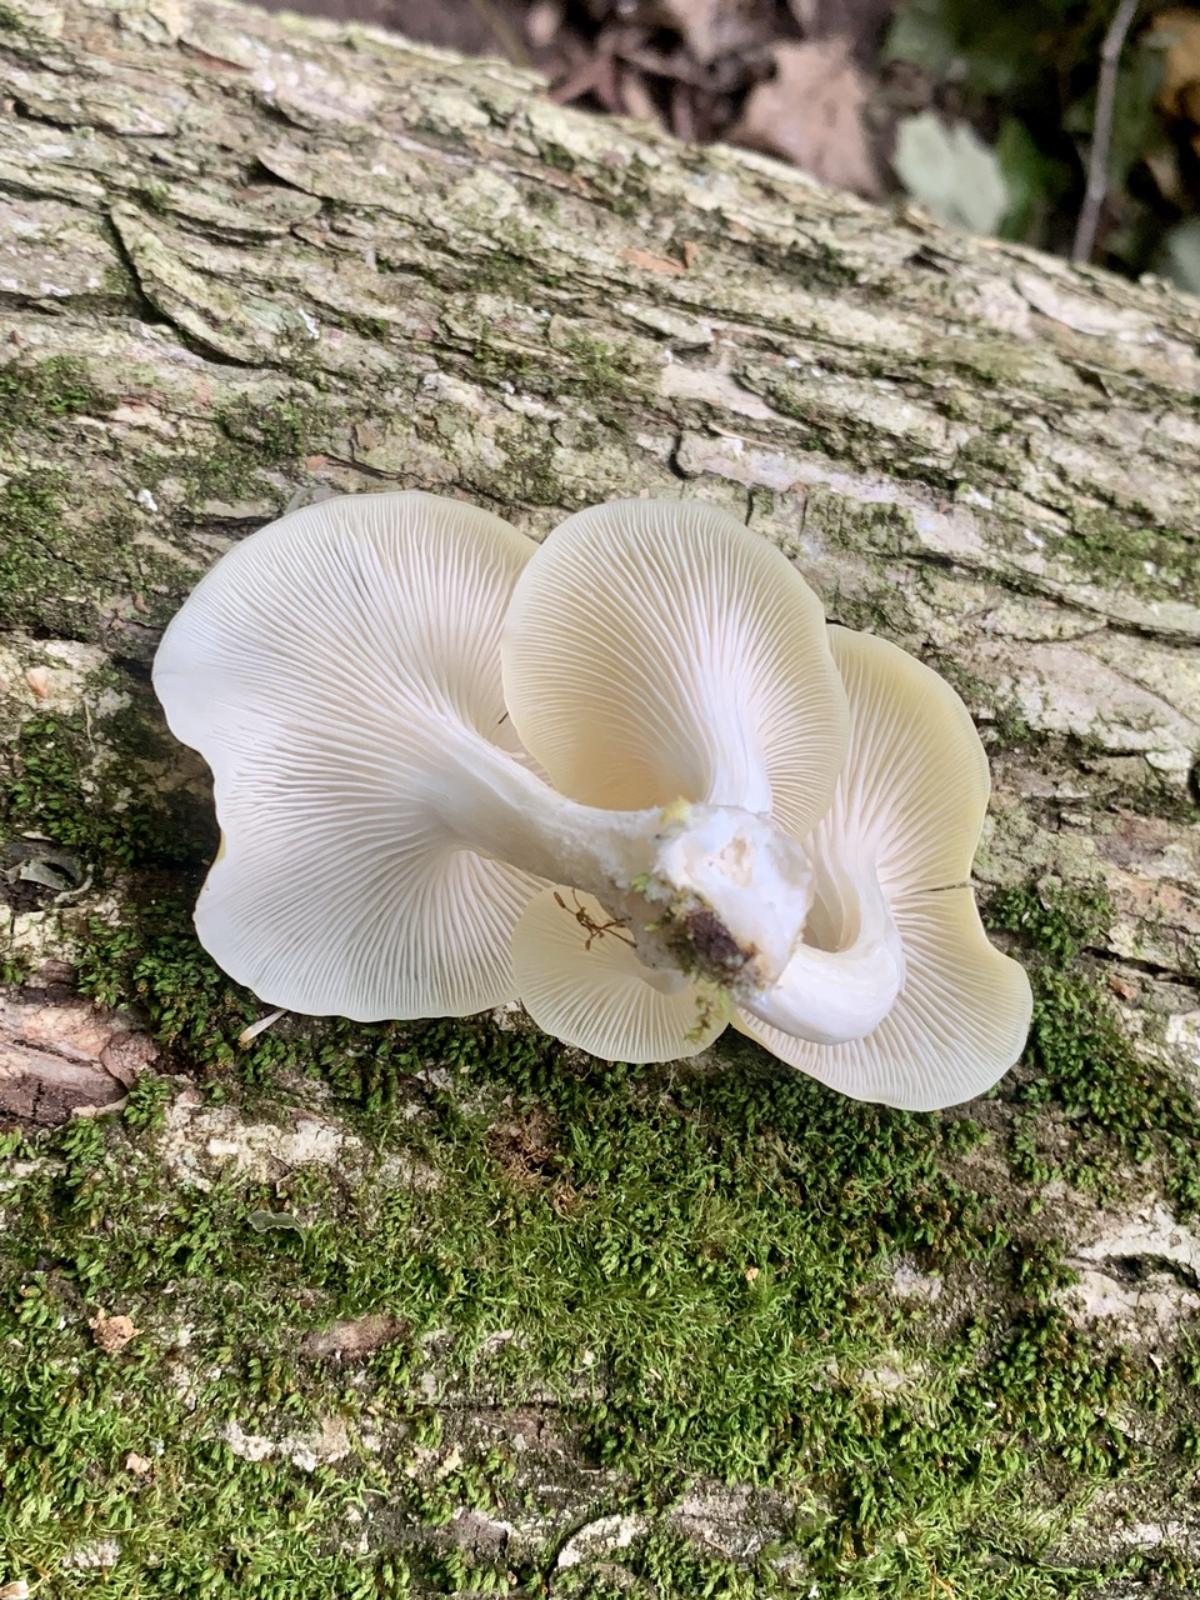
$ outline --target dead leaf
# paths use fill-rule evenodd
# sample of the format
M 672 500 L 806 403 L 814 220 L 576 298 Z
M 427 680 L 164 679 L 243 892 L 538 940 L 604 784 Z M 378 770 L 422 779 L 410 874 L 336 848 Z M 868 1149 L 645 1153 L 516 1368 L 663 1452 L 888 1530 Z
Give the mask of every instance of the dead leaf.
M 683 275 L 687 269 L 680 263 L 638 248 L 630 247 L 622 251 L 621 259 L 627 263 L 645 270 L 664 275 Z
M 128 1452 L 124 1464 L 127 1471 L 138 1476 L 144 1476 L 150 1472 L 152 1465 L 150 1460 L 134 1452 Z
M 860 52 L 865 48 L 873 57 L 877 42 L 885 26 L 899 8 L 893 0 L 787 0 L 788 7 L 805 37 L 821 37 L 837 33 L 849 39 Z
M 682 81 L 677 80 L 670 85 L 670 127 L 675 137 L 685 143 L 694 142 L 697 135 L 696 109 L 694 101 L 694 92 L 691 86 Z
M 736 142 L 783 156 L 822 182 L 866 196 L 878 196 L 882 190 L 880 175 L 871 150 L 864 115 L 868 101 L 868 81 L 850 56 L 847 40 L 833 36 L 804 43 L 781 43 L 773 47 L 777 75 L 750 90 L 741 118 L 729 136 Z
M 645 20 L 678 30 L 695 59 L 705 65 L 763 44 L 772 36 L 776 24 L 772 13 L 773 7 L 758 0 L 660 0 L 653 17 Z
M 568 104 L 589 94 L 593 95 L 607 111 L 621 110 L 616 60 L 609 52 L 598 51 L 555 83 L 550 92 L 551 98 L 559 104 Z
M 508 1179 L 522 1187 L 538 1187 L 555 1182 L 561 1175 L 561 1153 L 556 1142 L 556 1129 L 551 1117 L 537 1110 L 519 1120 L 497 1122 L 489 1130 L 485 1140 L 488 1151 L 499 1164 Z
M 43 666 L 37 666 L 29 669 L 26 673 L 26 681 L 33 694 L 39 699 L 46 699 L 50 692 L 50 677 L 48 669 Z
M 1195 125 L 1200 123 L 1200 12 L 1189 9 L 1175 8 L 1158 14 L 1153 21 L 1147 40 L 1162 50 L 1163 74 L 1156 103 L 1168 115 L 1181 118 Z
M 301 1342 L 301 1350 L 308 1356 L 319 1358 L 335 1357 L 350 1360 L 363 1357 L 403 1336 L 408 1325 L 390 1314 L 378 1313 L 335 1323 L 325 1330 L 307 1334 Z
M 0 1586 L 0 1600 L 29 1600 L 30 1591 L 26 1580 L 20 1579 Z
M 561 0 L 536 0 L 528 11 L 525 21 L 526 37 L 535 49 L 542 50 L 549 48 L 564 22 L 564 10 Z
M 94 1343 L 107 1354 L 116 1354 L 141 1332 L 127 1315 L 119 1314 L 110 1319 L 101 1308 L 87 1325 L 93 1330 Z
M 1143 159 L 1159 192 L 1167 201 L 1181 210 L 1185 209 L 1187 201 L 1187 185 L 1181 170 L 1179 152 L 1174 145 L 1164 145 L 1144 153 Z

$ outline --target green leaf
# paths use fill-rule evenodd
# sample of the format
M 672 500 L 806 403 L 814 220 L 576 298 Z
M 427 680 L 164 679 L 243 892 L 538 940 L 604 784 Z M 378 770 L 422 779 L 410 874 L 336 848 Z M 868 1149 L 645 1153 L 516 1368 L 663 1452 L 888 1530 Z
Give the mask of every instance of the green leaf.
M 1165 236 L 1155 270 L 1186 292 L 1200 295 L 1200 217 L 1193 217 L 1176 224 Z
M 1070 186 L 1071 174 L 1064 163 L 1049 157 L 1038 146 L 1026 125 L 1017 118 L 1009 116 L 1002 122 L 995 151 L 1009 195 L 1009 205 L 998 230 L 1003 238 L 1033 244 L 1041 242 L 1044 221 L 1054 204 L 1059 201 Z
M 900 0 L 884 46 L 884 58 L 909 61 L 939 80 L 952 78 L 969 90 L 985 95 L 1011 95 L 1014 89 L 1030 84 L 1045 70 L 1047 49 L 1062 42 L 1059 35 L 1068 21 L 1077 28 L 1078 0 L 1018 0 L 1014 5 L 986 5 L 977 0 Z
M 996 152 L 983 143 L 973 129 L 964 123 L 949 128 L 934 111 L 926 111 L 899 122 L 893 166 L 905 189 L 942 224 L 976 233 L 995 234 L 1010 205 L 1010 197 Z
M 1139 43 L 1125 55 L 1118 73 L 1113 106 L 1113 122 L 1107 165 L 1111 190 L 1122 189 L 1135 163 L 1165 142 L 1163 126 L 1155 108 L 1155 101 L 1163 76 L 1162 50 L 1151 43 Z M 1090 142 L 1094 125 L 1096 92 L 1094 88 L 1087 95 L 1073 102 L 1063 114 L 1063 127 L 1067 132 L 1081 135 Z
M 288 1212 L 278 1212 L 266 1210 L 254 1210 L 247 1215 L 247 1222 L 254 1231 L 261 1232 L 278 1229 L 302 1232 L 302 1225 L 294 1215 Z
M 908 0 L 896 10 L 884 47 L 884 59 L 906 61 L 921 68 L 935 78 L 942 78 L 950 72 L 959 53 L 950 7 L 941 0 Z

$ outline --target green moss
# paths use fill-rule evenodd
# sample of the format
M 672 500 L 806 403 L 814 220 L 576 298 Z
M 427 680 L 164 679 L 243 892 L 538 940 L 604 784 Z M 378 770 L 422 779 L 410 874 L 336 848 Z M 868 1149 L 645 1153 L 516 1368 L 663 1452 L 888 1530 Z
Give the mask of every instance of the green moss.
M 144 870 L 187 868 L 216 843 L 208 808 L 182 792 L 164 798 L 159 792 L 153 755 L 161 753 L 161 743 L 147 739 L 144 713 L 126 711 L 105 723 L 103 745 L 96 745 L 97 730 L 82 716 L 45 715 L 28 719 L 0 763 L 0 821 L 8 834 L 35 833 L 80 856 L 96 880 L 136 863 Z M 122 737 L 129 727 L 137 737 Z
M 695 1544 L 672 1532 L 657 1532 L 636 1541 L 628 1559 L 628 1569 L 647 1586 L 650 1595 L 666 1597 L 691 1595 L 710 1600 L 756 1600 L 760 1597 L 786 1593 L 786 1587 L 766 1560 L 759 1560 L 750 1567 L 702 1553 Z
M 28 981 L 30 974 L 30 963 L 25 957 L 4 951 L 0 956 L 0 985 L 7 987 L 19 987 Z
M 316 397 L 302 390 L 262 405 L 246 400 L 224 407 L 215 417 L 217 436 L 212 448 L 184 465 L 188 489 L 191 498 L 232 500 L 264 491 L 264 472 L 294 466 L 304 456 L 318 451 L 336 424 L 336 416 Z M 178 471 L 178 463 L 166 461 L 163 468 Z
M 100 636 L 111 620 L 102 613 L 102 600 L 121 582 L 135 589 L 139 580 L 136 554 L 129 542 L 130 525 L 128 509 L 88 503 L 67 475 L 52 471 L 37 471 L 14 475 L 0 490 L 0 626 L 86 640 Z
M 541 184 L 535 184 L 526 187 L 523 192 L 524 202 L 531 212 L 553 219 L 559 215 L 561 208 L 560 199 L 550 190 Z
M 512 293 L 517 303 L 538 303 L 539 298 L 560 285 L 560 275 L 547 265 L 544 243 L 535 231 L 516 226 L 506 228 L 504 247 L 491 247 L 470 260 L 463 270 L 462 288 L 477 294 Z
M 1035 971 L 1035 1002 L 1029 1054 L 1040 1076 L 1023 1090 L 1022 1098 L 1032 1104 L 1056 1103 L 1081 1124 L 1072 1161 L 1075 1178 L 1095 1188 L 1127 1164 L 1161 1163 L 1166 1194 L 1179 1213 L 1194 1213 L 1200 1206 L 1200 1176 L 1194 1155 L 1200 1144 L 1200 1113 L 1183 1085 L 1152 1060 L 1141 1056 L 1129 1042 L 1110 999 L 1093 980 L 1076 971 L 1066 972 L 1047 967 Z
M 138 516 L 130 504 L 135 488 L 153 487 L 166 474 L 181 474 L 177 458 L 142 460 L 133 487 L 114 482 L 106 491 L 76 471 L 48 469 L 15 472 L 0 489 L 0 625 L 84 640 L 98 638 L 112 626 L 109 598 L 126 588 L 147 623 L 162 621 L 177 604 L 190 578 L 187 567 L 149 547 L 134 544 Z M 324 422 L 320 409 L 305 392 L 263 409 L 244 404 L 227 408 L 217 417 L 218 441 L 211 453 L 183 465 L 187 500 L 263 486 L 263 471 L 295 463 Z M 79 430 L 64 432 L 64 424 L 77 415 L 104 415 L 109 405 L 79 361 L 57 357 L 37 365 L 15 364 L 0 369 L 0 445 L 26 458 L 53 456 L 57 440 L 75 440 Z M 37 439 L 36 449 L 26 449 L 26 437 Z
M 416 1028 L 332 1029 L 341 1059 L 372 1059 L 400 1102 L 372 1092 L 370 1126 L 381 1153 L 417 1162 L 435 1178 L 420 1187 L 369 1170 L 358 1183 L 297 1170 L 270 1186 L 235 1176 L 206 1191 L 161 1181 L 153 1157 L 162 1086 L 143 1087 L 124 1126 L 77 1122 L 52 1141 L 56 1164 L 22 1179 L 1 1274 L 0 1329 L 13 1356 L 0 1383 L 7 1494 L 0 1536 L 17 1561 L 45 1565 L 66 1597 L 100 1580 L 61 1566 L 62 1553 L 91 1538 L 118 1536 L 123 1552 L 100 1595 L 282 1594 L 303 1573 L 309 1595 L 376 1594 L 385 1561 L 399 1561 L 438 1593 L 494 1578 L 459 1554 L 414 1555 L 413 1529 L 434 1538 L 460 1504 L 513 1516 L 522 1491 L 518 1462 L 503 1449 L 460 1449 L 461 1465 L 438 1477 L 412 1470 L 421 1450 L 439 1450 L 462 1398 L 445 1413 L 422 1398 L 428 1336 L 438 1332 L 437 1386 L 517 1405 L 548 1384 L 594 1459 L 618 1470 L 621 1503 L 657 1515 L 695 1472 L 772 1484 L 820 1504 L 802 1530 L 808 1572 L 848 1595 L 923 1596 L 935 1571 L 973 1595 L 1069 1592 L 1016 1584 L 1037 1549 L 1007 1520 L 999 1572 L 993 1522 L 1031 1473 L 1055 1464 L 1087 1485 L 1128 1471 L 1137 1452 L 1109 1417 L 1137 1398 L 1140 1375 L 1105 1360 L 1051 1314 L 981 1312 L 940 1350 L 936 1425 L 921 1395 L 881 1395 L 860 1380 L 893 1339 L 892 1314 L 876 1298 L 875 1277 L 899 1251 L 929 1252 L 944 1268 L 1003 1248 L 983 1208 L 944 1174 L 951 1123 L 838 1104 L 811 1082 L 766 1069 L 736 1042 L 719 1073 L 602 1069 L 569 1057 L 538 1035 L 438 1023 Z M 383 1430 L 393 1442 L 381 1458 L 355 1455 L 310 1479 L 278 1461 L 244 1463 L 215 1442 L 232 1416 L 246 1432 L 303 1432 L 332 1406 L 353 1430 Z M 212 984 L 174 983 L 161 941 L 126 968 L 161 1037 L 187 1060 L 208 1029 L 230 1040 L 241 1014 Z M 707 1558 L 663 1530 L 630 1553 L 629 1568 L 657 1594 L 770 1594 L 773 1572 Z M 302 1358 L 301 1335 L 336 1318 L 384 1308 L 405 1330 L 347 1386 Z M 332 1555 L 345 1511 L 365 1496 L 405 1527 L 404 1546 Z M 498 1115 L 542 1129 L 554 1152 L 552 1175 L 512 1161 L 492 1137 Z M 131 1315 L 144 1332 L 119 1358 L 95 1350 L 85 1323 L 97 1306 Z M 295 1022 L 286 1036 L 250 1050 L 317 1067 L 329 1028 Z M 427 1114 L 412 1117 L 413 1072 L 433 1063 L 452 1071 L 451 1087 L 419 1090 Z M 258 1210 L 294 1213 L 300 1229 L 257 1231 Z M 181 1366 L 195 1377 L 187 1405 L 163 1377 Z M 153 1461 L 148 1482 L 129 1480 L 128 1451 Z M 585 1374 L 603 1375 L 603 1400 L 579 1392 Z M 183 1319 L 193 1339 L 181 1356 L 170 1330 Z
M 55 357 L 38 364 L 15 363 L 0 367 L 0 444 L 4 444 L 15 431 L 27 428 L 52 429 L 55 421 L 83 414 L 101 416 L 109 410 L 108 402 L 93 383 L 85 365 L 69 357 Z
M 1112 1000 L 1080 958 L 1085 948 L 1103 941 L 1113 910 L 1102 889 L 1066 889 L 1044 884 L 1009 889 L 993 897 L 986 911 L 990 925 L 1021 936 L 1030 951 L 1028 967 L 1034 992 L 1033 1018 L 1027 1055 L 1036 1075 L 1022 1084 L 1017 1098 L 1028 1106 L 1056 1105 L 1069 1117 L 1074 1136 L 1065 1168 L 1076 1183 L 1093 1189 L 1106 1188 L 1129 1163 L 1157 1165 L 1167 1197 L 1183 1213 L 1200 1208 L 1200 1179 L 1194 1152 L 1200 1142 L 1200 1112 L 1185 1087 L 1156 1061 L 1138 1051 L 1128 1039 Z M 1045 1170 L 1027 1123 L 1012 1154 L 1029 1174 Z
M 478 1395 L 494 1414 L 553 1395 L 559 1425 L 595 1470 L 606 1510 L 638 1510 L 651 1529 L 621 1561 L 648 1594 L 746 1596 L 786 1588 L 770 1561 L 723 1562 L 682 1543 L 670 1526 L 671 1504 L 696 1475 L 749 1482 L 788 1496 L 799 1509 L 786 1544 L 801 1573 L 847 1600 L 927 1600 L 934 1579 L 981 1600 L 1086 1594 L 1100 1569 L 1062 1566 L 1030 1505 L 1051 1497 L 1077 1509 L 1107 1483 L 1194 1473 L 1189 1429 L 1200 1421 L 1177 1397 L 1154 1430 L 1165 1379 L 1069 1326 L 1053 1302 L 1068 1276 L 1054 1237 L 1011 1236 L 1022 1200 L 973 1190 L 961 1155 L 994 1135 L 971 1117 L 915 1117 L 842 1101 L 730 1035 L 708 1061 L 636 1070 L 586 1061 L 533 1031 L 476 1021 L 362 1026 L 289 1017 L 242 1048 L 237 1036 L 263 1010 L 196 946 L 190 905 L 213 840 L 208 818 L 176 814 L 155 778 L 165 756 L 146 701 L 94 728 L 73 718 L 40 717 L 24 731 L 4 783 L 10 823 L 45 833 L 122 878 L 122 919 L 85 928 L 76 960 L 84 994 L 139 1010 L 171 1072 L 190 1074 L 207 1100 L 262 1118 L 330 1092 L 363 1144 L 358 1166 L 285 1169 L 271 1182 L 229 1169 L 204 1189 L 163 1168 L 164 1117 L 178 1088 L 167 1076 L 141 1078 L 120 1121 L 80 1121 L 19 1153 L 39 1157 L 6 1192 L 0 1279 L 1 1544 L 18 1573 L 51 1573 L 55 1595 L 126 1600 L 198 1595 L 327 1600 L 512 1588 L 508 1574 L 447 1544 L 461 1505 L 519 1522 L 530 1486 L 510 1449 L 455 1431 Z M 1101 896 L 1043 888 L 994 900 L 993 919 L 1026 942 L 1039 994 L 1029 1076 L 1017 1088 L 1035 1183 L 1037 1111 L 1049 1103 L 1070 1113 L 1076 1149 L 1095 1159 L 1119 1149 L 1167 1156 L 1185 1173 L 1179 1107 L 1121 1038 L 1078 970 L 1109 914 Z M 278 1457 L 246 1462 L 221 1442 L 232 1419 L 247 1433 L 304 1434 L 326 1416 L 384 1441 L 307 1475 Z M 303 1334 L 370 1311 L 394 1317 L 398 1336 L 351 1372 L 304 1356 Z M 901 1309 L 881 1289 L 900 1257 L 940 1271 L 963 1303 L 937 1323 Z M 143 1333 L 115 1356 L 99 1351 L 87 1322 L 101 1308 L 130 1315 Z M 65 1564 L 70 1552 L 103 1537 L 119 1541 L 118 1562 L 103 1575 Z M 554 1551 L 519 1558 L 518 1584 L 535 1593 L 553 1568 Z M 347 1518 L 371 1510 L 369 1546 L 358 1554 Z M 904 1381 L 882 1386 L 870 1374 L 899 1361 Z
M 992 733 L 992 748 L 999 750 L 1017 750 L 1027 748 L 1036 743 L 1044 747 L 1044 737 L 1032 728 L 1014 693 L 1010 690 L 997 694 L 997 685 L 984 679 L 945 657 L 937 662 L 938 672 L 947 679 L 971 708 L 980 722 L 989 725 Z
M 840 248 L 837 242 L 806 234 L 802 237 L 790 234 L 774 240 L 763 233 L 740 245 L 739 256 L 764 269 L 769 276 L 797 283 L 807 291 L 817 293 L 861 288 L 861 265 Z M 726 252 L 731 234 L 737 235 L 738 218 L 715 206 L 703 219 L 707 226 L 696 242 L 709 244 L 719 257 Z
M 1023 1239 L 1014 1249 L 1013 1266 L 1014 1286 L 1018 1293 L 1028 1297 L 1035 1306 L 1042 1307 L 1050 1305 L 1056 1292 L 1076 1282 L 1076 1273 L 1065 1264 L 1060 1244 L 1054 1240 Z
M 567 172 L 573 171 L 576 164 L 575 159 L 567 149 L 553 142 L 545 141 L 539 145 L 539 154 L 544 164 L 552 169 Z
M 1110 511 L 1092 511 L 1073 502 L 1066 508 L 1074 521 L 1071 532 L 1050 542 L 1047 553 L 1062 556 L 1076 564 L 1082 581 L 1091 584 L 1107 582 L 1115 586 L 1161 594 L 1164 586 L 1178 590 L 1182 599 L 1194 594 L 1200 581 L 1200 548 L 1182 532 L 1150 523 L 1139 523 Z
M 570 362 L 571 385 L 590 397 L 596 405 L 603 406 L 620 401 L 627 405 L 631 397 L 631 374 L 627 364 L 623 364 L 619 353 L 613 345 L 582 330 L 571 329 L 565 343 L 565 352 Z
M 509 382 L 523 390 L 540 375 L 540 363 L 534 351 L 495 343 L 490 328 L 485 324 L 471 353 L 473 361 L 480 377 L 491 383 Z
M 62 597 L 61 589 L 69 585 L 73 576 L 60 552 L 68 541 L 62 521 L 60 496 L 64 482 L 56 474 L 21 474 L 0 487 L 0 625 L 19 628 L 36 625 L 50 609 L 54 621 L 76 614 L 76 606 Z
M 385 316 L 371 315 L 344 311 L 339 314 L 340 323 L 370 342 L 385 343 L 393 331 L 393 324 Z
M 1000 891 L 988 902 L 988 920 L 991 927 L 1019 935 L 1041 955 L 1060 968 L 1070 965 L 1084 948 L 1099 943 L 1107 933 L 1113 914 L 1111 901 L 1104 887 L 1084 889 L 1044 883 L 1036 886 L 1022 885 Z
M 695 1473 L 773 1485 L 815 1508 L 796 1529 L 807 1575 L 846 1596 L 926 1597 L 934 1574 L 974 1597 L 1079 1593 L 1041 1552 L 1019 1509 L 1044 1475 L 1064 1475 L 1076 1497 L 1137 1469 L 1140 1451 L 1115 1418 L 1140 1406 L 1148 1374 L 1103 1352 L 1046 1305 L 1063 1272 L 1053 1244 L 1010 1243 L 993 1206 L 949 1175 L 955 1156 L 988 1135 L 970 1119 L 905 1116 L 841 1101 L 730 1037 L 712 1070 L 678 1065 L 638 1071 L 581 1060 L 534 1032 L 466 1022 L 366 1027 L 288 1019 L 241 1051 L 235 1037 L 258 1008 L 195 948 L 185 902 L 132 893 L 127 925 L 94 927 L 79 966 L 86 993 L 139 1006 L 173 1064 L 234 1097 L 284 1071 L 323 1074 L 377 1155 L 357 1181 L 301 1168 L 268 1185 L 234 1174 L 207 1191 L 161 1179 L 154 1154 L 164 1080 L 140 1083 L 122 1124 L 76 1123 L 51 1143 L 57 1164 L 22 1179 L 0 1274 L 0 1333 L 13 1355 L 0 1382 L 0 1439 L 34 1439 L 40 1450 L 3 1460 L 11 1487 L 0 1535 L 19 1560 L 55 1571 L 56 1593 L 113 1595 L 284 1594 L 300 1577 L 313 1597 L 402 1593 L 409 1578 L 434 1594 L 501 1579 L 436 1543 L 457 1505 L 518 1516 L 523 1488 L 514 1457 L 461 1445 L 461 1464 L 439 1478 L 413 1468 L 475 1392 L 516 1407 L 549 1386 L 587 1455 L 616 1473 L 605 1493 L 656 1518 Z M 901 1253 L 950 1273 L 1011 1254 L 1015 1302 L 988 1302 L 946 1336 L 897 1320 L 877 1285 Z M 243 1463 L 215 1442 L 232 1415 L 247 1432 L 302 1431 L 333 1406 L 353 1430 L 383 1430 L 391 1442 L 380 1457 L 357 1454 L 309 1479 L 279 1461 Z M 663 1527 L 629 1552 L 628 1569 L 656 1595 L 771 1593 L 774 1570 L 705 1558 Z M 302 1358 L 301 1335 L 336 1319 L 384 1309 L 404 1331 L 347 1386 Z M 357 1502 L 386 1505 L 402 1539 L 351 1557 L 337 1529 Z M 900 1341 L 908 1359 L 937 1371 L 935 1394 L 878 1391 L 862 1378 Z M 147 1329 L 124 1357 L 104 1357 L 91 1346 L 85 1319 L 100 1304 Z M 108 1534 L 121 1538 L 122 1558 L 104 1582 L 61 1566 L 62 1551 Z M 163 1377 L 181 1362 L 169 1330 L 180 1319 L 194 1330 L 183 1364 L 200 1381 L 186 1407 Z M 435 1384 L 461 1397 L 442 1412 L 420 1380 L 436 1332 Z M 132 1485 L 122 1463 L 128 1450 L 155 1460 L 151 1481 Z M 259 1231 L 252 1218 L 286 1210 L 299 1226 Z M 504 1129 L 538 1129 L 535 1157 L 519 1135 Z M 417 1186 L 402 1175 L 416 1167 L 433 1175 Z
M 584 396 L 592 407 L 602 409 L 606 422 L 612 423 L 619 408 L 628 404 L 633 393 L 634 374 L 622 361 L 620 352 L 613 345 L 573 327 L 555 344 L 533 348 L 497 342 L 491 328 L 485 323 L 471 353 L 476 375 L 493 384 L 509 383 L 522 392 L 557 398 L 571 394 Z
M 156 214 L 163 215 L 169 212 L 171 201 L 171 191 L 165 183 L 148 181 L 142 184 L 138 191 L 139 198 L 147 208 Z
M 220 408 L 213 419 L 212 443 L 201 451 L 143 455 L 131 482 L 106 482 L 94 473 L 41 470 L 14 474 L 0 489 L 0 625 L 52 636 L 89 640 L 111 637 L 113 612 L 131 601 L 139 622 L 149 627 L 164 624 L 195 580 L 194 566 L 135 538 L 144 525 L 132 502 L 138 490 L 158 491 L 165 510 L 179 502 L 183 519 L 191 520 L 207 501 L 261 500 L 282 510 L 290 492 L 285 480 L 300 477 L 303 458 L 327 445 L 343 414 L 306 388 L 295 387 L 264 403 L 245 399 Z M 8 390 L 0 389 L 0 413 L 8 418 L 14 437 L 36 422 L 40 439 L 53 441 L 56 424 L 45 419 L 101 410 L 102 404 L 74 364 L 50 362 L 36 369 L 32 389 L 23 388 L 25 369 L 8 368 Z M 146 639 L 131 629 L 123 642 L 132 654 L 149 652 Z
M 556 445 L 549 435 L 532 441 L 523 429 L 504 430 L 501 442 L 505 451 L 506 462 L 503 485 L 506 496 L 513 500 L 531 505 L 558 506 L 570 505 L 572 500 L 563 498 L 564 493 L 555 466 Z

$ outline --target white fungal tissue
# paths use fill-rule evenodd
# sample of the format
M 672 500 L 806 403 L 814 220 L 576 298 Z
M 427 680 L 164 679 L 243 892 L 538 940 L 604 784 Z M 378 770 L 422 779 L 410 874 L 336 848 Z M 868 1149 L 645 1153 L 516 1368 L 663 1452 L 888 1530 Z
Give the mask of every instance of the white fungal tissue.
M 198 937 L 224 970 L 275 1008 L 369 1020 L 468 1015 L 518 998 L 544 1031 L 604 1059 L 649 1063 L 698 1053 L 731 1022 L 785 1062 L 854 1097 L 919 1111 L 961 1102 L 989 1088 L 1017 1059 L 1031 1021 L 1025 972 L 987 942 L 968 879 L 990 790 L 986 756 L 964 704 L 938 675 L 887 641 L 826 624 L 820 601 L 781 552 L 721 511 L 700 501 L 619 500 L 572 516 L 538 545 L 495 516 L 459 502 L 408 491 L 334 498 L 289 514 L 239 544 L 205 577 L 166 630 L 153 680 L 174 733 L 209 761 L 224 842 L 195 908 Z

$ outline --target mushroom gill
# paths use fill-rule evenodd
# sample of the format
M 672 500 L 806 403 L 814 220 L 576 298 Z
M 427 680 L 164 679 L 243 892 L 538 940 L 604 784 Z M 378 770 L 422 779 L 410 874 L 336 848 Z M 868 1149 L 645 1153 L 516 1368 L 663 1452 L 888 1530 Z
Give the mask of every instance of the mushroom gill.
M 903 973 L 897 994 L 883 1016 L 859 1035 L 831 1043 L 803 1038 L 743 1009 L 735 1023 L 781 1059 L 848 1095 L 916 1111 L 964 1102 L 991 1087 L 1017 1060 L 1028 1032 L 1033 1001 L 1024 969 L 989 944 L 968 881 L 991 788 L 986 757 L 971 718 L 958 696 L 938 674 L 884 639 L 831 627 L 831 645 L 847 691 L 850 713 L 850 745 L 833 803 L 805 844 L 815 870 L 814 917 L 846 963 L 862 937 L 846 908 L 867 904 L 891 930 Z M 800 945 L 780 984 L 805 993 L 811 982 L 809 946 Z

